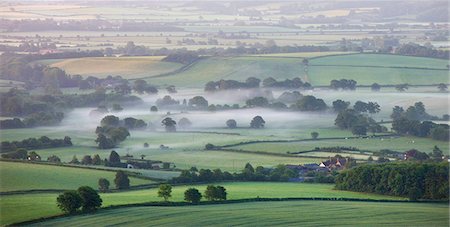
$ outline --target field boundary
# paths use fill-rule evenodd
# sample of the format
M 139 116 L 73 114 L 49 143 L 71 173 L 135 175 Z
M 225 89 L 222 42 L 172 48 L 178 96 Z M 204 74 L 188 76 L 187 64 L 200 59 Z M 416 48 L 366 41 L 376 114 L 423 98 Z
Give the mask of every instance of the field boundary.
M 209 58 L 205 56 L 203 56 L 198 58 L 192 62 L 177 69 L 170 72 L 163 73 L 152 76 L 143 77 L 137 78 L 129 79 L 130 81 L 142 79 L 149 79 L 165 77 L 174 75 L 185 71 L 191 68 L 192 67 L 200 61 Z
M 127 173 L 129 177 L 131 177 L 143 179 L 150 180 L 158 182 L 164 182 L 167 180 L 158 178 L 144 176 L 140 173 L 139 172 L 129 171 L 129 169 L 123 168 L 123 170 L 121 169 L 113 169 L 103 168 L 95 166 L 89 166 L 75 165 L 63 163 L 54 163 L 42 161 L 36 161 L 20 160 L 8 159 L 0 158 L 0 161 L 9 162 L 16 162 L 28 164 L 46 165 L 62 167 L 73 168 L 87 169 L 103 171 L 116 172 L 120 170 L 121 170 Z
M 339 137 L 331 137 L 323 138 L 311 139 L 313 138 L 306 139 L 286 140 L 260 140 L 248 141 L 231 144 L 220 146 L 214 146 L 217 148 L 226 148 L 244 145 L 262 143 L 287 143 L 300 142 L 315 141 L 332 140 L 336 140 L 357 139 L 376 138 L 395 137 L 399 137 L 399 135 L 395 134 L 384 134 L 382 135 L 362 136 Z
M 414 67 L 396 66 L 383 66 L 365 65 L 343 65 L 325 64 L 309 64 L 309 66 L 329 67 L 344 67 L 363 68 L 387 68 L 402 69 L 406 69 L 425 70 L 429 70 L 444 71 L 448 71 L 448 69 L 442 68 L 434 68 L 418 67 Z
M 295 201 L 330 201 L 353 202 L 363 202 L 386 203 L 436 203 L 434 204 L 448 203 L 448 201 L 422 201 L 400 200 L 383 200 L 367 199 L 345 198 L 304 197 L 278 198 L 267 198 L 255 197 L 257 198 L 238 199 L 234 200 L 214 201 L 202 201 L 197 204 L 194 204 L 186 202 L 149 202 L 129 204 L 117 205 L 113 205 L 101 208 L 98 210 L 100 211 L 124 208 L 141 207 L 173 207 L 196 206 L 214 205 L 229 204 L 245 203 L 258 202 L 272 202 Z M 6 226 L 17 226 L 33 224 L 39 223 L 59 218 L 74 216 L 94 214 L 95 213 L 85 213 L 80 212 L 73 214 L 62 214 L 46 217 L 20 222 L 13 223 Z

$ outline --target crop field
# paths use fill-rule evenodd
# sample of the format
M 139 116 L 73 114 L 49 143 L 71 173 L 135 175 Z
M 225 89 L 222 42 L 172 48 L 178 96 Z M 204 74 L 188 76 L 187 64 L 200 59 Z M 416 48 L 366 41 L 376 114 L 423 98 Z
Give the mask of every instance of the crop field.
M 64 70 L 68 73 L 74 75 L 78 74 L 84 76 L 93 76 L 101 78 L 111 75 L 114 76 L 119 75 L 126 79 L 140 78 L 145 77 L 150 77 L 164 73 L 171 72 L 181 67 L 182 64 L 161 61 L 162 57 L 100 57 L 98 58 L 91 58 L 69 59 L 54 62 L 50 62 L 50 66 L 60 68 Z
M 0 173 L 1 181 L 0 188 L 1 192 L 22 190 L 45 189 L 76 189 L 80 186 L 86 185 L 94 188 L 98 188 L 98 178 L 107 178 L 112 184 L 114 181 L 115 172 L 75 168 L 54 166 L 47 165 L 31 164 L 11 162 L 0 162 Z M 152 181 L 135 178 L 130 178 L 130 184 L 133 185 L 148 184 Z
M 87 226 L 99 223 L 107 225 L 149 225 L 175 226 L 188 224 L 198 226 L 255 226 L 272 226 L 276 225 L 291 226 L 296 226 L 300 223 L 310 226 L 336 225 L 340 224 L 354 226 L 406 226 L 412 223 L 415 225 L 448 226 L 448 206 L 444 204 L 385 203 L 355 202 L 327 201 L 290 201 L 288 202 L 256 202 L 241 204 L 213 205 L 180 207 L 137 207 L 105 210 L 93 215 L 86 215 L 74 217 L 60 218 L 37 224 L 49 226 Z
M 219 183 L 227 189 L 228 195 L 228 199 L 256 198 L 258 196 L 264 198 L 312 197 L 344 198 L 381 199 L 391 199 L 396 200 L 404 198 L 354 192 L 333 190 L 333 184 L 314 184 L 296 183 L 241 182 L 237 183 Z M 5 219 L 1 219 L 1 225 L 32 219 L 44 216 L 54 215 L 60 213 L 56 206 L 56 201 L 57 194 L 49 193 L 41 193 L 37 194 L 19 195 L 0 196 L 0 212 L 15 214 L 10 216 Z M 130 191 L 126 192 L 101 194 L 103 201 L 103 206 L 148 202 L 153 201 L 161 201 L 161 198 L 157 197 L 157 189 L 145 189 L 147 190 Z M 171 201 L 182 201 L 184 191 L 190 187 L 197 187 L 202 193 L 205 189 L 207 185 L 195 185 L 193 186 L 179 186 L 173 187 Z M 28 208 L 28 212 L 19 212 L 24 206 Z

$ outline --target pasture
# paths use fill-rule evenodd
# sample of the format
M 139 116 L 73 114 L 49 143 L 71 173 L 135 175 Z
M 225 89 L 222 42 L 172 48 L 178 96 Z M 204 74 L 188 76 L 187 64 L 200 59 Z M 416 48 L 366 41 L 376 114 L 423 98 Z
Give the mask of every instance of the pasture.
M 115 76 L 119 75 L 126 79 L 130 79 L 146 77 L 150 77 L 164 73 L 171 72 L 183 66 L 182 64 L 169 62 L 164 62 L 160 60 L 164 57 L 155 56 L 150 57 L 101 57 L 89 58 L 67 59 L 54 61 L 50 60 L 49 62 L 49 66 L 61 68 L 69 74 L 74 75 L 78 74 L 84 76 L 93 76 L 103 78 L 110 75 Z M 44 63 L 46 61 L 40 61 Z
M 276 56 L 271 57 L 267 56 L 223 57 L 212 57 L 200 61 L 188 69 L 182 72 L 159 78 L 148 79 L 152 83 L 163 85 L 172 84 L 185 87 L 202 87 L 209 81 L 216 81 L 222 79 L 244 80 L 246 78 L 251 76 L 263 79 L 270 77 L 280 80 L 290 78 L 299 77 L 315 86 L 325 86 L 329 85 L 331 80 L 336 79 L 353 79 L 357 81 L 359 85 L 370 85 L 373 83 L 378 83 L 382 85 L 389 85 L 406 83 L 418 85 L 444 83 L 448 83 L 448 71 L 444 60 L 436 59 L 389 55 L 367 54 L 352 54 L 348 55 L 329 56 L 314 58 L 310 60 L 310 64 L 306 73 L 301 58 L 283 58 Z
M 425 138 L 409 137 L 386 137 L 388 138 L 347 139 L 325 140 L 282 143 L 259 143 L 236 146 L 230 148 L 254 151 L 261 151 L 277 153 L 308 151 L 312 150 L 317 147 L 334 147 L 338 146 L 343 147 L 355 147 L 361 150 L 368 151 L 378 151 L 382 149 L 388 149 L 400 152 L 403 152 L 412 149 L 416 149 L 423 152 L 431 153 L 434 147 L 437 146 L 444 151 L 448 151 L 449 147 L 448 143 L 443 141 L 438 141 Z M 310 155 L 310 153 L 306 153 L 303 155 Z
M 262 198 L 278 198 L 301 197 L 316 197 L 339 198 L 387 199 L 392 199 L 396 200 L 404 198 L 354 192 L 333 190 L 333 184 L 316 184 L 294 183 L 256 182 L 239 182 L 237 183 L 218 183 L 226 188 L 228 193 L 228 199 L 256 198 L 258 196 Z M 10 224 L 16 222 L 34 219 L 45 216 L 55 215 L 61 213 L 56 206 L 56 201 L 57 194 L 51 193 L 40 193 L 38 194 L 14 195 L 0 196 L 0 212 L 14 215 L 2 216 L 0 225 Z M 163 200 L 157 196 L 157 189 L 142 190 L 113 193 L 102 193 L 101 196 L 103 200 L 103 206 L 116 205 L 157 201 Z M 190 187 L 197 187 L 202 194 L 206 188 L 206 184 L 205 185 L 177 186 L 173 187 L 171 201 L 182 201 L 184 191 Z M 24 207 L 28 207 L 27 212 L 20 212 Z
M 1 192 L 24 190 L 23 191 L 38 189 L 69 189 L 74 190 L 81 186 L 89 186 L 93 188 L 98 188 L 98 178 L 105 178 L 111 183 L 111 187 L 114 188 L 114 184 L 115 172 L 67 167 L 56 166 L 13 162 L 0 162 L 0 175 L 1 181 L 0 188 Z M 139 185 L 152 183 L 152 181 L 130 177 L 130 185 Z
M 135 226 L 146 225 L 178 226 L 187 224 L 197 226 L 255 226 L 272 226 L 276 225 L 291 226 L 296 226 L 300 223 L 309 226 L 338 225 L 361 226 L 403 226 L 412 225 L 447 226 L 449 221 L 447 217 L 449 209 L 446 204 L 389 203 L 357 202 L 327 201 L 288 201 L 286 202 L 256 202 L 240 204 L 213 205 L 178 207 L 137 207 L 103 210 L 93 215 L 86 215 L 54 219 L 43 223 L 36 224 L 36 226 L 44 225 L 49 226 L 87 226 L 101 223 L 105 225 L 131 225 Z

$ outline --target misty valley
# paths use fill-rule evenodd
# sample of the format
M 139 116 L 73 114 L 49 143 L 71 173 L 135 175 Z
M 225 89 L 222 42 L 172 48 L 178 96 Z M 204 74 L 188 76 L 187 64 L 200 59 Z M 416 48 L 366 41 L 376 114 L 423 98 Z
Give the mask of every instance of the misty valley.
M 448 1 L 320 1 L 123 1 L 12 1 L 0 2 L 0 226 L 7 226 L 260 226 L 324 225 L 373 226 L 448 226 L 449 222 L 449 73 L 449 41 Z

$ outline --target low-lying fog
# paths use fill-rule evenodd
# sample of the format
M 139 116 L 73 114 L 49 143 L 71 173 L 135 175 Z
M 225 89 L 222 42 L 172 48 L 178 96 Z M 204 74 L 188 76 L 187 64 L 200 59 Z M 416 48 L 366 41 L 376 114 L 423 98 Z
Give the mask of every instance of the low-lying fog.
M 250 89 L 246 90 L 231 90 L 213 93 L 206 93 L 201 89 L 183 89 L 173 94 L 169 94 L 164 91 L 157 95 L 143 95 L 144 104 L 131 107 L 124 107 L 123 111 L 115 113 L 110 113 L 98 116 L 90 116 L 90 112 L 95 108 L 78 108 L 66 114 L 64 119 L 58 128 L 62 130 L 66 129 L 83 131 L 87 130 L 93 132 L 98 125 L 103 117 L 111 114 L 123 119 L 127 117 L 133 117 L 138 119 L 142 119 L 148 123 L 151 122 L 157 127 L 157 130 L 163 130 L 161 124 L 161 120 L 166 117 L 170 117 L 178 122 L 181 118 L 186 117 L 192 122 L 192 129 L 196 130 L 226 127 L 225 122 L 229 119 L 233 119 L 237 121 L 238 127 L 248 127 L 252 118 L 258 115 L 263 117 L 266 122 L 266 128 L 291 128 L 300 127 L 305 124 L 311 125 L 317 123 L 317 128 L 324 127 L 332 127 L 334 123 L 335 114 L 327 113 L 279 111 L 258 108 L 229 110 L 219 110 L 215 112 L 205 111 L 188 111 L 186 112 L 160 109 L 158 112 L 150 112 L 150 107 L 155 104 L 156 100 L 165 96 L 169 95 L 180 102 L 184 99 L 188 100 L 195 96 L 201 95 L 207 99 L 210 104 L 229 104 L 227 105 L 239 104 L 241 107 L 245 105 L 245 100 L 256 95 L 264 93 L 266 89 L 254 90 Z M 438 115 L 442 113 L 446 113 L 448 109 L 448 97 L 446 94 L 434 93 L 402 93 L 380 92 L 376 93 L 369 91 L 347 91 L 339 92 L 322 89 L 317 89 L 309 91 L 300 91 L 304 95 L 313 95 L 319 98 L 323 98 L 327 105 L 331 106 L 332 101 L 339 99 L 350 101 L 353 105 L 356 100 L 378 102 L 381 106 L 381 113 L 371 116 L 377 119 L 388 119 L 394 105 L 398 105 L 402 106 L 406 109 L 409 105 L 412 105 L 418 100 L 422 101 L 430 114 Z M 280 96 L 283 91 L 275 90 L 268 94 L 276 98 Z

